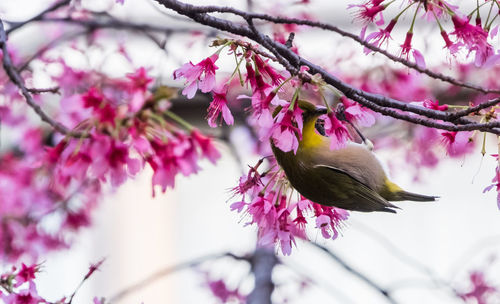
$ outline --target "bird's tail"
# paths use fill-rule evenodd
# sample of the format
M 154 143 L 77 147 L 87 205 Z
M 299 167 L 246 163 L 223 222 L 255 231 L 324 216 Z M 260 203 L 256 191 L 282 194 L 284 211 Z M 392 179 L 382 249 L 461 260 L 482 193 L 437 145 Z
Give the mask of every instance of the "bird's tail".
M 402 201 L 406 201 L 404 200 L 411 201 L 417 201 L 422 202 L 435 201 L 440 197 L 436 196 L 431 196 L 414 193 L 409 192 L 405 191 L 400 191 L 396 193 L 395 194 L 395 200 Z

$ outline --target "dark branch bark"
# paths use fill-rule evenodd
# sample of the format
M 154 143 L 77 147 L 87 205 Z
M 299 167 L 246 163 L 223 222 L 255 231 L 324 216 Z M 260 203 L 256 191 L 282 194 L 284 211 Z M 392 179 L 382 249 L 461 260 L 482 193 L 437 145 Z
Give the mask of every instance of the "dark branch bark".
M 386 51 L 373 45 L 356 35 L 341 29 L 333 25 L 325 23 L 308 20 L 293 18 L 279 17 L 258 13 L 245 12 L 231 7 L 209 6 L 198 6 L 191 10 L 191 11 L 199 13 L 230 13 L 240 16 L 246 20 L 251 19 L 258 19 L 267 21 L 278 24 L 291 24 L 304 25 L 329 31 L 337 33 L 344 37 L 347 37 L 355 41 L 365 47 L 375 52 L 382 54 L 391 60 L 391 61 L 398 62 L 410 68 L 427 75 L 432 78 L 438 79 L 445 82 L 461 87 L 477 91 L 483 93 L 495 93 L 500 94 L 500 90 L 495 90 L 489 89 L 476 85 L 462 82 L 452 77 L 435 72 L 428 69 L 419 67 L 418 65 L 403 58 L 393 55 Z
M 256 30 L 252 23 L 252 14 L 245 14 L 239 11 L 238 15 L 243 15 L 249 26 L 242 25 L 208 15 L 203 11 L 216 12 L 215 7 L 199 7 L 173 0 L 155 0 L 164 6 L 190 18 L 199 23 L 221 30 L 252 39 L 266 48 L 275 55 L 280 63 L 293 75 L 297 75 L 301 65 L 308 66 L 312 74 L 319 73 L 327 83 L 338 89 L 346 96 L 377 112 L 399 119 L 430 127 L 452 131 L 460 131 L 479 130 L 496 134 L 500 134 L 500 123 L 496 122 L 486 123 L 477 123 L 468 119 L 449 113 L 417 106 L 408 103 L 365 91 L 355 88 L 332 75 L 322 68 L 308 61 L 294 53 L 285 46 L 269 38 Z M 418 114 L 424 117 L 413 117 L 407 113 L 402 113 L 397 110 Z M 233 8 L 220 8 L 220 12 L 233 12 Z

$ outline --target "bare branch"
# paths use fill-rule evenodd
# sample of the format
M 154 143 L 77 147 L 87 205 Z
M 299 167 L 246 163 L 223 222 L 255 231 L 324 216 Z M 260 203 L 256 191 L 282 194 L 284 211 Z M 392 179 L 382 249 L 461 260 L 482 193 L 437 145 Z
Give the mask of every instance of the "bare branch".
M 374 281 L 356 269 L 355 269 L 347 263 L 335 253 L 327 248 L 316 243 L 310 242 L 308 243 L 321 250 L 334 260 L 340 265 L 347 271 L 365 283 L 384 297 L 390 303 L 395 304 L 397 303 L 388 290 L 382 287 Z
M 117 302 L 126 297 L 130 294 L 136 292 L 141 289 L 149 285 L 158 280 L 176 272 L 185 269 L 189 268 L 193 268 L 207 261 L 212 260 L 218 259 L 224 257 L 230 257 L 236 260 L 250 261 L 250 257 L 238 256 L 231 253 L 223 253 L 221 254 L 212 254 L 200 257 L 195 259 L 162 269 L 152 274 L 138 282 L 120 291 L 114 295 L 110 297 L 110 302 L 113 303 Z
M 294 75 L 296 75 L 301 65 L 308 66 L 312 74 L 319 73 L 327 83 L 333 86 L 342 92 L 345 96 L 354 100 L 372 109 L 385 115 L 430 127 L 442 129 L 450 131 L 462 131 L 479 130 L 496 134 L 500 134 L 500 122 L 478 123 L 463 117 L 457 117 L 450 113 L 440 111 L 421 107 L 380 95 L 371 93 L 355 88 L 332 75 L 322 68 L 308 61 L 294 53 L 285 46 L 273 40 L 257 31 L 255 27 L 242 25 L 226 20 L 210 16 L 205 13 L 201 13 L 208 7 L 199 7 L 173 0 L 155 0 L 164 6 L 190 18 L 199 23 L 238 35 L 247 37 L 261 44 L 274 54 L 282 65 Z M 415 117 L 407 113 L 402 113 L 397 110 L 418 114 L 427 118 Z M 252 14 L 245 16 L 247 21 L 251 26 Z M 223 8 L 223 11 L 231 11 L 231 8 Z M 451 122 L 450 124 L 443 123 L 442 121 Z M 213 6 L 208 9 L 213 11 Z
M 6 33 L 4 29 L 2 20 L 0 20 L 0 47 L 3 53 L 3 66 L 10 80 L 19 88 L 27 103 L 38 115 L 41 119 L 43 121 L 47 123 L 51 126 L 57 131 L 65 135 L 68 135 L 76 137 L 84 137 L 89 136 L 81 132 L 71 131 L 66 127 L 60 123 L 54 120 L 45 113 L 42 109 L 34 100 L 31 94 L 24 84 L 24 81 L 15 68 L 12 62 L 7 46 L 7 38 Z
M 403 58 L 393 55 L 386 51 L 363 40 L 358 36 L 352 33 L 348 32 L 330 24 L 309 20 L 294 18 L 278 17 L 260 13 L 252 13 L 239 10 L 231 7 L 209 6 L 198 6 L 192 11 L 199 13 L 211 13 L 215 12 L 220 13 L 230 13 L 241 16 L 246 20 L 249 18 L 263 20 L 279 24 L 289 24 L 304 25 L 337 33 L 344 37 L 347 37 L 355 41 L 365 47 L 375 52 L 382 54 L 391 60 L 391 61 L 398 62 L 410 68 L 427 75 L 432 78 L 438 79 L 445 82 L 461 87 L 481 92 L 485 94 L 490 93 L 495 93 L 500 94 L 500 90 L 492 90 L 476 85 L 462 82 L 452 77 L 441 74 L 418 66 L 418 65 Z
M 25 21 L 16 23 L 10 23 L 13 24 L 6 32 L 7 36 L 8 35 L 12 32 L 20 28 L 28 23 L 42 19 L 47 13 L 54 11 L 60 8 L 70 4 L 71 0 L 62 0 L 60 1 L 55 3 L 35 16 Z

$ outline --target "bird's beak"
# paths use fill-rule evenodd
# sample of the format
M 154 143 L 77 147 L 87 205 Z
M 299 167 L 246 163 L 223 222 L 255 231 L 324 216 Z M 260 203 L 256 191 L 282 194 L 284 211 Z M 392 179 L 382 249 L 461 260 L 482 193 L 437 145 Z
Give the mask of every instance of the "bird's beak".
M 325 114 L 327 114 L 327 108 L 325 107 L 316 107 L 315 112 L 315 114 L 319 116 Z

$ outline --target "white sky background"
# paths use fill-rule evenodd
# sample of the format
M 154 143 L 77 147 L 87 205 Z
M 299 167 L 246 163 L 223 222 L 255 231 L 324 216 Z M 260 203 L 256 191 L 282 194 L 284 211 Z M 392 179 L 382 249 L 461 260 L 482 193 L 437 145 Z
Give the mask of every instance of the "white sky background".
M 63 294 L 70 294 L 87 270 L 88 264 L 104 257 L 108 257 L 101 272 L 97 273 L 81 290 L 74 303 L 89 303 L 93 295 L 108 296 L 160 269 L 207 254 L 229 251 L 242 254 L 252 250 L 255 242 L 255 229 L 239 223 L 239 216 L 229 211 L 226 189 L 235 186 L 240 171 L 225 147 L 221 147 L 225 154 L 216 167 L 204 162 L 201 174 L 187 178 L 179 177 L 176 189 L 152 200 L 149 169 L 136 180 L 128 183 L 114 194 L 105 199 L 96 215 L 95 226 L 83 232 L 71 250 L 48 255 L 44 267 L 45 271 L 40 277 L 39 292 L 55 299 Z M 499 250 L 500 232 L 500 216 L 494 192 L 483 194 L 482 189 L 491 182 L 495 166 L 494 158 L 487 156 L 482 160 L 478 152 L 461 161 L 445 160 L 437 170 L 425 173 L 422 184 L 414 184 L 405 172 L 391 172 L 395 182 L 414 192 L 441 195 L 438 203 L 401 203 L 402 210 L 396 215 L 352 213 L 342 236 L 334 241 L 322 239 L 319 233 L 312 232 L 311 237 L 335 251 L 349 263 L 386 288 L 404 280 L 408 287 L 400 289 L 393 295 L 399 303 L 461 303 L 445 292 L 433 290 L 431 282 L 424 275 L 396 258 L 394 251 L 365 231 L 364 227 L 375 231 L 408 255 L 426 265 L 445 280 L 464 281 L 469 270 L 484 266 L 489 256 Z M 383 298 L 321 253 L 300 242 L 291 257 L 284 258 L 285 263 L 304 269 L 327 288 L 312 287 L 291 303 L 387 303 Z M 191 271 L 184 271 L 159 281 L 119 303 L 215 303 L 209 293 L 200 287 L 202 280 L 200 276 Z M 148 63 L 153 58 L 158 58 L 158 64 L 153 71 L 168 77 L 174 67 L 187 60 L 197 61 L 208 54 L 201 41 L 189 50 L 171 47 L 169 56 L 176 57 L 175 63 L 164 59 L 158 50 L 144 50 L 144 45 L 136 41 L 129 46 L 138 64 Z M 324 21 L 342 25 L 353 32 L 359 32 L 358 27 L 353 27 L 344 9 L 347 4 L 359 2 L 346 0 L 326 1 L 312 0 Z M 125 0 L 126 6 L 113 8 L 113 13 L 124 18 L 150 20 L 159 15 L 143 0 Z M 13 16 L 23 19 L 38 11 L 48 1 L 2 0 L 0 4 L 0 17 L 7 12 L 17 12 Z M 227 277 L 232 285 L 248 270 L 239 264 L 224 260 L 207 268 L 217 277 Z M 345 41 L 336 39 L 335 35 L 329 34 L 319 49 L 314 35 L 302 39 L 311 39 L 310 48 L 304 47 L 303 51 L 311 56 L 318 51 L 340 54 Z M 277 281 L 286 284 L 294 275 L 281 267 L 275 272 Z M 488 272 L 490 280 L 500 285 L 498 265 L 494 264 Z M 102 5 L 104 10 L 114 1 L 86 0 L 87 5 Z M 385 152 L 380 155 L 382 159 L 403 159 L 404 155 L 395 155 Z M 366 56 L 366 63 L 381 62 L 380 56 Z M 110 63 L 106 69 L 121 71 L 122 65 Z M 490 137 L 488 149 L 489 153 L 495 153 L 496 147 Z M 284 294 L 293 295 L 290 287 L 276 297 L 280 299 Z M 256 160 L 245 155 L 245 163 L 253 164 Z M 219 3 L 234 5 L 242 1 L 219 1 Z M 174 24 L 179 21 L 165 18 L 160 20 Z M 290 1 L 271 1 L 270 5 Z M 197 1 L 201 4 L 215 3 L 211 1 Z

